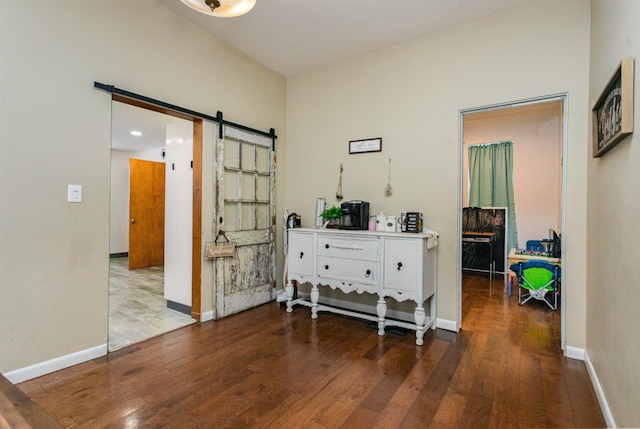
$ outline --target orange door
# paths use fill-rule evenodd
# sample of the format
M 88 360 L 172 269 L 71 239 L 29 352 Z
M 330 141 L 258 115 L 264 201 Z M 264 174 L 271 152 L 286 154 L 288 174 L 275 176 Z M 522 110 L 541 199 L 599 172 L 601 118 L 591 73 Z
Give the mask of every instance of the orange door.
M 129 269 L 135 269 L 147 267 L 164 265 L 165 183 L 165 163 L 146 161 L 135 159 L 130 159 L 130 199 L 129 208 L 130 212 L 129 223 Z

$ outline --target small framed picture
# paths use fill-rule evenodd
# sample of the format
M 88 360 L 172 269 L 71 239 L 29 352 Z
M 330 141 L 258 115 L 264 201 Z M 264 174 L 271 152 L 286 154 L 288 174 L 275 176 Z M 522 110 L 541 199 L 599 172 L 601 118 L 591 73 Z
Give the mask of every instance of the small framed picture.
M 382 148 L 382 138 L 374 138 L 372 139 L 355 140 L 349 142 L 349 153 L 351 154 L 373 152 L 381 152 Z
M 623 59 L 592 108 L 593 157 L 600 157 L 626 136 L 632 133 L 634 128 L 633 120 L 634 108 L 633 104 L 634 58 Z

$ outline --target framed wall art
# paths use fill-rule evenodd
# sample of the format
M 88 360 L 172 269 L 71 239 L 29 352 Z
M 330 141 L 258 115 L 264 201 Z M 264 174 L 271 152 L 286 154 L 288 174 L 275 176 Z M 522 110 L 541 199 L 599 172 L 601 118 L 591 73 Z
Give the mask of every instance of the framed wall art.
M 630 57 L 623 59 L 592 108 L 592 131 L 593 157 L 599 157 L 603 155 L 626 136 L 633 132 L 633 113 L 634 59 Z
M 382 138 L 372 138 L 374 139 L 355 140 L 349 142 L 349 154 L 361 153 L 372 152 L 381 152 L 382 148 Z

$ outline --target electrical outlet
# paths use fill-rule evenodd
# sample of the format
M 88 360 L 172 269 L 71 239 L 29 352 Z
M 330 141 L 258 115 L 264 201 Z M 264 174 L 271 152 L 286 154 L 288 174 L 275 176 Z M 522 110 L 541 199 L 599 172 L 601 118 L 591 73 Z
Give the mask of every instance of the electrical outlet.
M 68 187 L 68 200 L 66 201 L 73 203 L 78 203 L 82 202 L 82 185 L 75 185 L 69 184 Z

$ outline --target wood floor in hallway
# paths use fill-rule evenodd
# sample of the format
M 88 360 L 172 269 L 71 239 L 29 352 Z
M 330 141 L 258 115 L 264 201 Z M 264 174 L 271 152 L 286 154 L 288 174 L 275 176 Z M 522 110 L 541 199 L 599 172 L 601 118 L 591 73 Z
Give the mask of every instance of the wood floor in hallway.
M 542 305 L 517 306 L 517 297 L 507 297 L 495 283 L 490 297 L 488 279 L 480 275 L 464 275 L 463 288 L 464 310 L 463 331 L 456 333 L 442 330 L 428 331 L 423 347 L 416 346 L 414 333 L 379 335 L 363 321 L 325 313 L 311 321 L 309 308 L 296 308 L 292 314 L 274 302 L 219 320 L 188 326 L 120 350 L 105 357 L 20 384 L 20 388 L 64 426 L 70 428 L 134 427 L 209 428 L 431 428 L 606 427 L 583 362 L 563 357 L 560 347 L 559 315 Z

